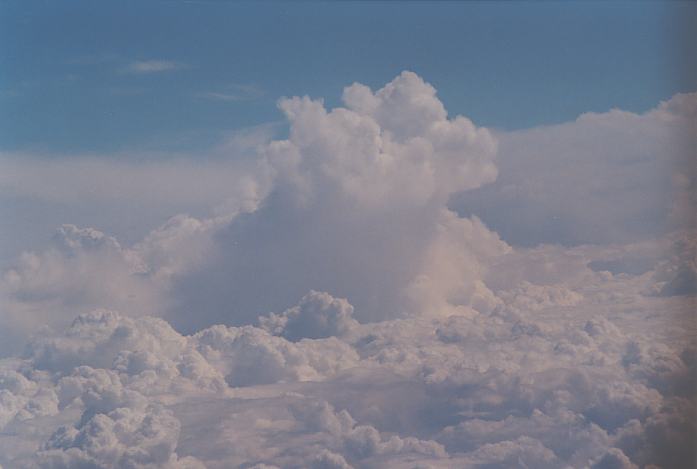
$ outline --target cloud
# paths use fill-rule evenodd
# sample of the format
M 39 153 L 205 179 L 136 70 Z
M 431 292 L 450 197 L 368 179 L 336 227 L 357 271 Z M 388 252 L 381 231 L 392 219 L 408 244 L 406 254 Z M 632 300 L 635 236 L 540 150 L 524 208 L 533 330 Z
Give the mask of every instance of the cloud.
M 8 198 L 37 199 L 49 204 L 60 204 L 112 210 L 115 204 L 146 204 L 152 209 L 159 207 L 168 217 L 180 210 L 208 210 L 241 192 L 250 191 L 247 195 L 254 197 L 254 186 L 263 182 L 254 172 L 245 154 L 266 138 L 264 131 L 234 134 L 223 143 L 226 160 L 209 156 L 204 162 L 196 162 L 181 155 L 165 159 L 144 155 L 113 155 L 109 157 L 89 156 L 65 156 L 57 159 L 21 154 L 2 154 L 0 160 L 3 170 L 0 180 L 0 194 Z
M 619 449 L 615 448 L 611 448 L 604 454 L 600 460 L 593 465 L 593 469 L 634 469 L 638 467 L 630 461 L 628 457 Z
M 644 240 L 661 236 L 675 229 L 696 227 L 692 208 L 697 201 L 695 166 L 693 160 L 697 122 L 694 111 L 697 93 L 677 95 L 641 115 L 616 109 L 603 113 L 586 113 L 573 122 L 512 132 L 496 132 L 500 149 L 496 162 L 499 169 L 499 178 L 495 183 L 454 197 L 450 205 L 462 215 L 476 214 L 511 244 L 530 246 L 542 243 L 558 243 L 566 245 L 616 243 Z
M 149 59 L 151 60 L 134 61 L 128 64 L 125 70 L 127 73 L 140 74 L 149 74 L 177 70 L 185 67 L 185 65 L 179 62 L 167 60 L 155 59 Z
M 228 102 L 235 102 L 255 99 L 261 97 L 264 93 L 262 89 L 255 85 L 230 84 L 218 91 L 210 91 L 197 93 L 195 97 L 217 101 Z
M 250 156 L 258 145 L 269 140 L 272 130 L 266 126 L 228 134 L 220 145 L 199 156 L 148 154 L 140 152 L 107 155 L 78 155 L 50 156 L 19 153 L 0 155 L 0 211 L 7 220 L 4 239 L 0 246 L 0 267 L 5 270 L 12 265 L 21 251 L 39 251 L 45 248 L 52 232 L 59 226 L 66 223 L 94 228 L 118 238 L 122 244 L 134 244 L 175 214 L 188 214 L 199 219 L 232 214 L 240 209 L 248 210 L 263 198 L 267 189 L 264 179 L 255 174 L 254 162 Z
M 143 264 L 135 251 L 123 247 L 114 239 L 92 229 L 80 229 L 72 225 L 65 225 L 57 231 L 52 248 L 40 253 L 24 253 L 14 267 L 5 272 L 0 287 L 4 310 L 0 322 L 3 326 L 3 348 L 5 352 L 20 347 L 29 335 L 40 325 L 61 329 L 67 325 L 76 312 L 83 312 L 104 306 L 131 311 L 135 314 L 157 314 L 162 303 L 159 296 L 163 291 L 155 284 L 160 281 L 153 277 L 145 277 Z
M 661 261 L 655 270 L 653 278 L 655 282 L 649 288 L 647 293 L 662 296 L 684 296 L 697 294 L 697 238 L 683 233 L 673 237 L 672 244 L 672 249 L 669 257 Z
M 230 156 L 195 161 L 183 156 L 166 160 L 64 158 L 54 161 L 7 154 L 0 188 L 9 199 L 40 200 L 56 214 L 58 205 L 73 217 L 97 212 L 102 223 L 119 227 L 133 223 L 125 252 L 138 251 L 142 271 L 137 273 L 122 260 L 112 262 L 119 278 L 144 299 L 135 304 L 100 293 L 103 304 L 88 302 L 66 313 L 63 320 L 98 307 L 160 314 L 167 309 L 175 326 L 190 332 L 214 323 L 252 324 L 259 314 L 283 311 L 313 288 L 350 299 L 356 307 L 356 318 L 363 321 L 409 314 L 447 314 L 472 308 L 484 310 L 497 304 L 491 288 L 503 274 L 487 279 L 487 273 L 510 248 L 482 221 L 483 217 L 507 235 L 507 229 L 490 217 L 514 211 L 505 221 L 512 230 L 514 218 L 531 210 L 550 221 L 549 204 L 574 203 L 581 212 L 563 210 L 574 223 L 598 215 L 609 228 L 620 221 L 637 199 L 628 193 L 601 203 L 577 203 L 583 195 L 554 194 L 555 186 L 588 192 L 584 179 L 611 188 L 610 171 L 621 186 L 632 179 L 617 168 L 602 172 L 605 179 L 590 177 L 560 184 L 553 178 L 575 178 L 579 171 L 566 171 L 571 163 L 584 170 L 619 161 L 621 152 L 632 153 L 633 143 L 625 144 L 635 123 L 647 141 L 629 161 L 649 190 L 661 190 L 650 170 L 663 146 L 680 155 L 684 126 L 689 124 L 692 95 L 678 96 L 644 115 L 619 112 L 585 116 L 572 123 L 513 134 L 534 145 L 514 145 L 520 152 L 551 138 L 561 157 L 553 158 L 550 152 L 507 157 L 509 134 L 493 134 L 461 116 L 449 118 L 433 87 L 407 71 L 376 92 L 356 83 L 344 91 L 344 106 L 327 111 L 321 102 L 303 98 L 282 99 L 279 105 L 290 123 L 289 139 L 273 141 L 267 131 L 253 137 L 238 135 L 216 150 Z M 499 192 L 497 163 L 506 178 L 521 174 L 523 185 L 537 179 L 545 199 L 487 197 L 487 204 L 506 205 L 465 219 L 447 208 L 476 202 L 485 191 Z M 566 145 L 581 134 L 580 125 L 611 138 L 618 151 L 607 158 L 588 161 L 582 144 Z M 201 224 L 194 237 L 183 234 L 189 229 L 172 221 L 167 228 L 156 228 L 168 213 L 193 212 L 186 223 Z M 135 240 L 152 229 L 167 231 L 180 245 L 162 249 L 152 234 L 146 244 Z M 570 230 L 578 239 L 541 238 L 572 243 L 596 239 L 581 235 L 591 222 Z M 684 285 L 672 284 L 675 292 L 689 291 L 690 269 L 681 269 Z M 38 296 L 20 297 L 20 290 L 10 287 L 17 308 Z M 149 266 L 156 254 L 173 264 L 166 268 Z M 17 261 L 9 277 L 28 269 L 26 261 Z M 46 256 L 37 251 L 32 256 L 61 263 L 60 256 Z M 547 235 L 553 232 L 536 223 L 527 225 Z M 656 262 L 655 256 L 641 265 L 647 272 Z M 502 142 L 503 154 L 496 157 L 497 140 Z M 623 242 L 634 237 L 634 229 L 630 235 L 617 235 Z M 596 145 L 596 139 L 586 139 L 584 145 Z M 525 168 L 514 168 L 524 156 Z M 138 293 L 138 283 L 151 293 Z M 524 209 L 511 208 L 524 202 Z
M 690 443 L 694 435 L 694 359 L 684 336 L 660 343 L 656 334 L 626 332 L 595 311 L 594 299 L 563 294 L 540 294 L 542 307 L 528 308 L 529 303 L 508 295 L 492 312 L 443 317 L 416 317 L 355 325 L 335 337 L 289 341 L 252 326 L 213 326 L 186 337 L 176 332 L 165 321 L 151 317 L 131 318 L 107 311 L 81 315 L 62 333 L 42 335 L 31 343 L 24 358 L 0 360 L 0 414 L 4 428 L 0 438 L 0 463 L 10 466 L 35 462 L 40 467 L 68 467 L 87 462 L 112 467 L 127 464 L 158 467 L 215 467 L 242 465 L 330 467 L 399 467 L 405 464 L 439 467 L 524 464 L 543 467 L 608 465 L 690 467 Z M 311 293 L 286 315 L 291 319 L 299 310 L 349 312 L 352 306 L 325 294 Z M 616 321 L 646 322 L 649 316 L 640 309 L 627 310 L 621 301 L 603 306 Z M 666 314 L 674 314 L 666 298 L 654 297 L 647 309 L 660 306 Z M 522 285 L 534 299 L 541 286 Z M 13 446 L 12 434 L 23 440 L 22 445 Z
M 497 172 L 492 160 L 497 145 L 487 130 L 478 128 L 464 116 L 449 119 L 433 87 L 414 74 L 407 71 L 375 93 L 357 83 L 344 90 L 345 107 L 327 110 L 322 103 L 305 97 L 280 100 L 279 106 L 290 123 L 289 139 L 273 141 L 259 148 L 259 159 L 272 186 L 258 210 L 236 218 L 215 236 L 219 257 L 215 264 L 180 279 L 177 298 L 181 303 L 173 311 L 172 322 L 187 331 L 204 325 L 200 320 L 240 323 L 253 322 L 259 313 L 281 311 L 313 288 L 350 299 L 358 308 L 358 320 L 421 312 L 426 297 L 441 278 L 449 296 L 437 309 L 442 312 L 452 307 L 469 306 L 477 290 L 486 297 L 486 289 L 476 283 L 482 259 L 505 251 L 507 246 L 477 220 L 459 219 L 445 207 L 451 194 L 493 181 Z M 445 244 L 461 249 L 460 259 L 447 257 Z M 186 314 L 195 306 L 201 316 Z
M 176 444 L 180 428 L 177 420 L 168 412 L 155 408 L 147 408 L 142 414 L 123 407 L 106 414 L 97 414 L 78 428 L 60 427 L 42 449 L 37 453 L 38 467 L 47 468 L 101 467 L 142 467 L 202 469 L 206 466 L 192 458 L 178 458 L 175 452 Z
M 102 197 L 135 203 L 153 196 L 155 206 L 198 197 L 202 206 L 222 194 L 227 200 L 205 215 L 175 215 L 129 243 L 91 227 L 62 224 L 48 248 L 22 254 L 0 280 L 2 355 L 15 355 L 0 360 L 0 464 L 9 467 L 342 467 L 497 467 L 523 464 L 532 467 L 693 467 L 696 370 L 691 282 L 695 233 L 683 225 L 680 231 L 638 239 L 622 235 L 626 220 L 614 220 L 615 210 L 634 210 L 623 191 L 607 193 L 610 207 L 576 207 L 569 218 L 580 222 L 598 217 L 619 222 L 601 244 L 511 246 L 477 216 L 462 217 L 448 207 L 512 176 L 513 159 L 496 161 L 497 141 L 505 153 L 508 138 L 477 127 L 464 116 L 449 117 L 433 86 L 407 71 L 377 91 L 356 83 L 344 89 L 343 106 L 327 110 L 322 101 L 299 96 L 278 102 L 289 123 L 289 136 L 279 140 L 247 135 L 220 148 L 246 153 L 243 166 L 210 157 L 197 169 L 187 159 L 160 163 L 108 162 L 93 172 L 83 161 L 65 169 L 10 158 L 17 175 L 34 175 L 26 187 L 4 180 L 5 191 L 70 202 L 88 197 L 85 187 L 103 185 Z M 693 115 L 690 96 L 676 98 L 643 115 L 617 112 L 583 117 L 566 127 L 530 130 L 535 149 L 546 134 L 563 154 L 558 163 L 546 153 L 520 169 L 547 186 L 538 203 L 521 193 L 524 209 L 546 216 L 555 197 L 562 207 L 595 181 L 605 189 L 612 175 L 624 185 L 616 160 L 597 164 L 611 173 L 593 180 L 576 148 L 595 147 L 595 138 L 578 140 L 578 126 L 616 136 L 616 153 L 625 155 L 628 173 L 654 188 L 655 150 L 669 143 L 666 128 Z M 627 128 L 637 125 L 639 141 L 654 136 L 650 146 L 625 147 Z M 561 168 L 571 160 L 580 165 L 579 189 Z M 554 186 L 545 171 L 556 172 L 572 194 Z M 131 192 L 117 179 L 135 177 Z M 576 244 L 594 232 L 579 229 Z
M 358 322 L 353 319 L 353 307 L 344 299 L 337 299 L 326 293 L 312 291 L 303 297 L 299 305 L 286 311 L 279 315 L 271 313 L 268 317 L 260 317 L 261 327 L 275 335 L 280 335 L 289 340 L 296 341 L 305 338 L 319 338 L 344 335 L 358 326 Z

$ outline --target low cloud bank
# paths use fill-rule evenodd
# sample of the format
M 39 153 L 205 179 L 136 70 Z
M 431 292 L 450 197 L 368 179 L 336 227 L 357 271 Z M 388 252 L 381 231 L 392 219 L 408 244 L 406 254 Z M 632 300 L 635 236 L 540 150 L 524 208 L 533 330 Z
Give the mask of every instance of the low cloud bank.
M 7 467 L 227 467 L 243 465 L 262 467 L 468 467 L 524 464 L 531 467 L 633 467 L 653 464 L 662 467 L 692 467 L 695 430 L 695 350 L 685 334 L 667 346 L 660 334 L 623 332 L 625 322 L 661 321 L 652 316 L 653 304 L 626 309 L 626 304 L 643 297 L 628 289 L 606 304 L 603 316 L 594 301 L 565 287 L 524 284 L 512 291 L 501 292 L 502 301 L 489 313 L 472 312 L 443 318 L 418 317 L 363 324 L 354 321 L 351 304 L 326 293 L 312 292 L 282 315 L 259 317 L 260 326 L 213 326 L 186 337 L 178 333 L 164 320 L 151 317 L 133 318 L 102 310 L 79 316 L 64 333 L 34 338 L 23 357 L 0 360 L 0 395 L 0 463 Z M 598 291 L 609 280 L 606 273 L 595 273 Z M 671 299 L 653 298 L 668 311 Z M 291 322 L 299 321 L 309 327 L 295 330 Z

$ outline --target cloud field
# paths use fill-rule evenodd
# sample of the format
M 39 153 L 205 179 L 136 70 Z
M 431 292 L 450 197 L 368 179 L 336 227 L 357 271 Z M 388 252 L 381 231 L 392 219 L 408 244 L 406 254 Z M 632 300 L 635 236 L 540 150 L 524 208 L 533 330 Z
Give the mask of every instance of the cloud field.
M 642 115 L 615 110 L 559 125 L 513 132 L 484 129 L 463 116 L 449 116 L 432 86 L 414 73 L 404 72 L 376 92 L 358 83 L 343 89 L 343 106 L 327 110 L 322 100 L 296 96 L 278 101 L 290 129 L 282 140 L 261 132 L 216 149 L 238 157 L 149 162 L 69 159 L 70 170 L 19 155 L 1 155 L 0 162 L 14 177 L 0 177 L 0 195 L 58 204 L 87 203 L 108 213 L 124 193 L 116 175 L 129 175 L 128 203 L 136 204 L 134 221 L 148 233 L 135 242 L 124 242 L 95 228 L 63 224 L 46 249 L 23 252 L 0 277 L 0 465 L 4 468 L 431 468 L 476 467 L 585 468 L 694 467 L 697 414 L 696 379 L 697 238 L 691 208 L 696 201 L 694 157 L 697 146 L 697 94 L 677 95 Z M 186 211 L 187 202 L 209 210 L 201 216 L 180 213 L 153 227 L 148 204 Z M 95 181 L 104 188 L 95 199 L 84 198 Z M 141 73 L 160 71 L 162 64 L 147 64 Z

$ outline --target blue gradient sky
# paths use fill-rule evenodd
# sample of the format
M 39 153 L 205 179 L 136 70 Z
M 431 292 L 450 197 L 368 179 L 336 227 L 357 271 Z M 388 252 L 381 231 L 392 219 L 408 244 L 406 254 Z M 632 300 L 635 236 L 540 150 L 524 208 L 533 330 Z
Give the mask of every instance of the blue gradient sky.
M 678 92 L 694 91 L 697 75 L 689 28 L 697 16 L 696 4 L 673 2 L 480 3 L 476 2 L 342 2 L 338 3 L 300 2 L 100 2 L 2 1 L 0 11 L 0 150 L 58 154 L 62 153 L 111 152 L 133 149 L 190 151 L 204 148 L 219 140 L 221 132 L 280 120 L 276 102 L 280 96 L 307 95 L 326 98 L 328 107 L 338 104 L 342 87 L 357 81 L 377 88 L 405 69 L 413 70 L 436 87 L 451 114 L 465 114 L 482 126 L 515 129 L 571 120 L 586 111 L 603 111 L 616 107 L 639 113 Z M 132 68 L 135 61 L 167 61 L 172 69 L 140 74 Z

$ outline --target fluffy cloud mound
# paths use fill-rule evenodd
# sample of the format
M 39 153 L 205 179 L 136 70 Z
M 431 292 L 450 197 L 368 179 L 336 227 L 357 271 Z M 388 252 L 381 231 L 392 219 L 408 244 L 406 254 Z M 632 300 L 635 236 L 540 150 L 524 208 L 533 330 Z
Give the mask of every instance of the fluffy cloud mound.
M 29 345 L 29 352 L 34 359 L 37 368 L 53 370 L 70 370 L 79 363 L 102 368 L 111 365 L 120 350 L 136 347 L 143 352 L 150 352 L 162 358 L 167 358 L 180 354 L 184 345 L 182 337 L 165 322 L 157 318 L 147 317 L 136 320 L 107 311 L 97 311 L 77 317 L 62 337 L 39 337 Z
M 153 302 L 154 289 L 143 283 L 136 275 L 139 269 L 138 261 L 113 238 L 93 229 L 81 229 L 71 225 L 63 225 L 54 235 L 52 248 L 40 253 L 23 253 L 14 268 L 5 272 L 0 287 L 4 308 L 1 321 L 3 332 L 2 337 L 4 347 L 16 343 L 18 334 L 24 341 L 38 324 L 65 326 L 75 315 L 73 308 L 98 308 L 104 302 L 119 310 Z M 135 302 L 126 297 L 125 291 L 140 301 Z
M 227 221 L 229 217 L 201 220 L 178 214 L 153 231 L 143 240 L 131 247 L 124 247 L 114 238 L 92 228 L 79 228 L 73 225 L 62 225 L 54 234 L 51 247 L 42 252 L 27 252 L 22 254 L 15 265 L 5 272 L 0 282 L 0 296 L 3 306 L 3 314 L 0 319 L 0 354 L 16 353 L 39 324 L 59 330 L 67 326 L 77 314 L 104 308 L 129 312 L 133 316 L 152 315 L 163 315 L 167 306 L 167 296 L 173 279 L 182 272 L 194 268 L 204 262 L 211 251 L 212 237 L 216 228 Z
M 353 317 L 353 306 L 344 299 L 337 299 L 326 293 L 311 291 L 308 295 L 304 296 L 299 304 L 279 315 L 271 313 L 268 317 L 261 317 L 260 321 L 262 328 L 276 335 L 280 335 L 289 340 L 296 341 L 302 338 L 318 338 L 334 336 L 342 336 L 358 326 L 358 322 Z
M 17 364 L 10 360 L 0 361 L 0 429 L 12 421 L 24 421 L 33 419 L 38 417 L 54 415 L 58 412 L 58 396 L 53 388 L 40 380 L 34 381 L 15 369 Z
M 174 452 L 180 429 L 179 422 L 168 412 L 158 408 L 148 408 L 140 412 L 130 408 L 117 408 L 107 414 L 101 413 L 95 415 L 78 428 L 70 427 L 60 427 L 37 454 L 39 468 L 122 467 L 202 469 L 206 467 L 193 458 L 178 458 Z
M 210 362 L 226 376 L 226 381 L 232 386 L 246 386 L 291 381 L 316 381 L 335 374 L 346 368 L 352 367 L 358 359 L 356 352 L 342 342 L 334 338 L 329 338 L 320 342 L 306 341 L 295 343 L 271 335 L 265 330 L 249 326 L 239 328 L 220 326 L 214 326 L 194 335 L 197 350 Z
M 278 172 L 290 194 L 299 202 L 309 203 L 320 197 L 326 202 L 325 196 L 347 200 L 377 209 L 390 205 L 428 204 L 432 200 L 442 203 L 453 192 L 474 188 L 495 179 L 497 172 L 492 160 L 497 145 L 487 129 L 477 129 L 470 120 L 461 116 L 450 120 L 433 87 L 412 72 L 404 72 L 376 93 L 357 83 L 345 89 L 343 98 L 346 108 L 338 108 L 327 112 L 321 103 L 307 98 L 294 98 L 280 101 L 280 106 L 291 124 L 291 135 L 288 141 L 274 142 L 267 150 L 268 163 Z

